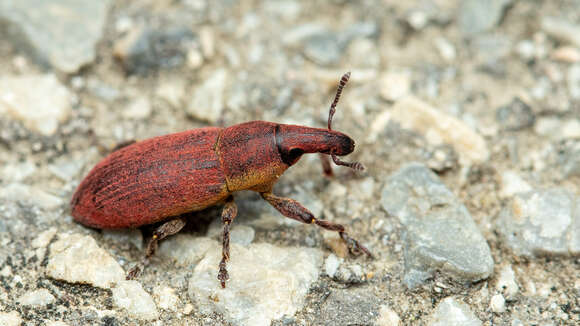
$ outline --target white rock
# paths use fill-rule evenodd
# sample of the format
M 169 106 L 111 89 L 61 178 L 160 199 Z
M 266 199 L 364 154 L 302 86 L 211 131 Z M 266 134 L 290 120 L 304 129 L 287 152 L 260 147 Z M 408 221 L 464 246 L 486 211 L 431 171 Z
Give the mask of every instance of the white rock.
M 339 258 L 335 255 L 331 253 L 327 258 L 325 261 L 325 272 L 330 278 L 334 277 L 340 265 L 343 261 L 343 259 Z
M 411 75 L 409 71 L 392 71 L 383 74 L 380 79 L 380 94 L 385 100 L 392 101 L 398 100 L 409 93 L 411 85 Z
M 391 118 L 391 114 L 390 110 L 384 110 L 376 116 L 373 120 L 369 129 L 368 135 L 365 142 L 371 143 L 375 142 L 382 131 L 384 130 Z
M 379 316 L 377 320 L 377 325 L 380 326 L 397 326 L 401 324 L 400 318 L 397 313 L 385 305 L 381 305 L 379 312 Z
M 439 52 L 439 54 L 445 61 L 450 63 L 454 61 L 456 58 L 456 50 L 453 44 L 446 39 L 444 38 L 439 37 L 435 39 L 435 46 Z
M 121 281 L 125 279 L 125 274 L 123 270 L 115 260 L 104 250 L 99 248 L 95 240 L 91 237 L 78 234 L 65 235 L 60 235 L 60 239 L 50 246 L 50 255 L 46 269 L 47 275 L 55 279 L 62 280 L 73 283 L 84 283 L 103 288 L 110 288 L 112 284 Z
M 51 294 L 49 290 L 45 289 L 37 289 L 39 290 L 30 291 L 25 293 L 18 299 L 18 303 L 25 306 L 34 306 L 38 307 L 45 306 L 52 303 L 56 301 L 55 297 Z
M 221 248 L 221 243 L 219 244 L 215 241 L 205 237 L 194 237 L 184 234 L 178 234 L 160 243 L 158 254 L 159 256 L 172 261 L 179 266 L 187 267 L 192 264 L 196 264 L 206 255 L 208 251 L 212 250 L 214 246 Z
M 133 317 L 144 320 L 150 320 L 157 319 L 159 316 L 156 306 L 152 298 L 143 288 L 139 282 L 133 280 L 127 281 L 123 280 L 118 282 L 112 289 L 113 301 L 116 306 L 125 309 Z
M 61 321 L 47 321 L 46 324 L 46 326 L 70 326 L 66 323 Z
M 39 234 L 31 243 L 32 247 L 35 248 L 43 248 L 47 247 L 50 242 L 56 234 L 58 230 L 54 227 L 51 228 Z
M 29 177 L 34 174 L 37 170 L 35 163 L 32 161 L 26 160 L 28 161 L 21 162 L 14 164 L 5 164 L 2 170 L 2 178 L 6 181 L 11 181 L 18 182 L 23 180 Z
M 159 287 L 154 290 L 154 296 L 160 309 L 176 311 L 179 304 L 180 306 L 180 301 L 178 297 L 175 293 L 175 289 L 165 286 L 163 287 Z
M 506 299 L 510 300 L 513 299 L 515 295 L 519 292 L 519 287 L 517 283 L 515 278 L 515 274 L 511 266 L 512 265 L 508 265 L 503 267 L 500 271 L 497 279 L 496 288 L 497 290 L 502 292 Z
M 135 119 L 144 119 L 150 116 L 152 109 L 151 104 L 148 98 L 144 97 L 138 97 L 130 102 L 125 108 L 122 114 L 124 118 Z
M 71 111 L 71 95 L 67 88 L 62 85 L 53 74 L 40 75 L 14 76 L 0 78 L 0 115 L 8 115 L 15 119 L 21 120 L 24 125 L 29 129 L 46 136 L 52 136 L 56 131 L 59 124 L 67 119 Z
M 201 48 L 204 58 L 208 59 L 212 58 L 215 54 L 215 39 L 213 29 L 209 26 L 204 26 L 200 28 L 199 33 Z
M 490 301 L 490 308 L 492 312 L 498 313 L 502 313 L 506 311 L 505 300 L 502 294 L 497 294 L 493 296 L 492 297 Z
M 479 163 L 486 161 L 489 157 L 489 152 L 484 138 L 464 123 L 456 118 L 440 111 L 425 103 L 413 97 L 405 97 L 396 102 L 392 110 L 392 119 L 399 122 L 403 128 L 414 130 L 424 136 L 426 140 L 435 145 L 446 143 L 451 144 L 458 153 L 462 164 Z
M 17 311 L 13 311 L 9 312 L 0 312 L 0 325 L 7 326 L 20 326 L 22 323 L 22 319 Z
M 225 69 L 218 69 L 211 74 L 202 84 L 195 87 L 191 99 L 186 110 L 188 115 L 196 119 L 206 121 L 215 124 L 221 116 L 224 105 L 224 93 L 226 86 L 228 75 Z
M 507 198 L 513 196 L 514 194 L 529 191 L 533 188 L 514 171 L 504 171 L 501 175 L 501 182 L 500 197 Z
M 57 208 L 63 204 L 63 200 L 61 198 L 48 193 L 36 187 L 18 183 L 12 183 L 0 188 L 0 198 L 16 201 L 25 200 L 32 204 L 48 210 Z
M 311 284 L 318 278 L 319 268 L 322 262 L 322 254 L 318 249 L 302 248 L 281 248 L 266 244 L 252 244 L 246 247 L 235 244 L 231 245 L 231 252 L 228 270 L 230 278 L 223 290 L 216 277 L 218 272 L 218 264 L 221 259 L 221 245 L 215 243 L 195 268 L 189 284 L 189 295 L 197 304 L 202 313 L 217 312 L 223 314 L 226 320 L 236 325 L 270 325 L 272 320 L 280 318 L 284 315 L 292 315 L 302 307 L 306 295 Z
M 544 117 L 538 119 L 534 127 L 534 131 L 539 135 L 548 137 L 554 140 L 573 139 L 580 138 L 580 120 L 576 119 L 572 119 L 565 121 L 560 120 L 562 119 L 551 117 Z
M 448 297 L 441 301 L 437 306 L 432 314 L 428 325 L 433 326 L 479 326 L 483 324 L 473 313 L 465 303 L 459 302 L 452 298 Z

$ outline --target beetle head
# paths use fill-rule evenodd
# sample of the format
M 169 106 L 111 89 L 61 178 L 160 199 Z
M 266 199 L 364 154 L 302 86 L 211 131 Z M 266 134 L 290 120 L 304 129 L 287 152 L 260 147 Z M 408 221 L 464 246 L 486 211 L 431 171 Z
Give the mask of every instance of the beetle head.
M 364 166 L 358 162 L 345 162 L 339 159 L 338 156 L 348 155 L 354 151 L 354 140 L 345 134 L 337 131 L 332 130 L 332 119 L 341 94 L 343 89 L 350 77 L 350 71 L 342 76 L 333 102 L 330 108 L 328 120 L 328 129 L 313 128 L 301 126 L 289 125 L 279 125 L 276 130 L 276 142 L 283 161 L 285 164 L 292 165 L 297 162 L 304 153 L 319 153 L 326 154 L 331 156 L 335 164 L 349 167 L 359 171 L 364 170 Z

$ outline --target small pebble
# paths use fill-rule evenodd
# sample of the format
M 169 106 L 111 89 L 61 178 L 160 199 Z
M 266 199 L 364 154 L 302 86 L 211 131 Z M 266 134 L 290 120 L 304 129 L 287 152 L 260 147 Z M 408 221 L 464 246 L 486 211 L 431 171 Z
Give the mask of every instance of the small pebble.
M 502 294 L 497 294 L 493 296 L 492 297 L 490 301 L 490 309 L 495 313 L 502 313 L 506 311 L 505 300 Z
M 112 289 L 112 296 L 114 304 L 118 307 L 124 309 L 133 317 L 144 320 L 153 320 L 158 318 L 159 314 L 152 298 L 143 288 L 140 283 L 134 280 L 127 281 L 123 280 L 116 283 L 116 284 Z

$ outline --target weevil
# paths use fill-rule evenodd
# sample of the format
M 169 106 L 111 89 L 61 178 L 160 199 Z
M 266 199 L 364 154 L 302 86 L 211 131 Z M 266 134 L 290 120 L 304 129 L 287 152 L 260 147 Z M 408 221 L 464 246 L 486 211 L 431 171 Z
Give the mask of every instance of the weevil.
M 320 153 L 326 174 L 331 173 L 329 155 L 335 164 L 349 167 L 355 170 L 363 170 L 364 166 L 358 162 L 345 162 L 338 158 L 354 151 L 354 141 L 344 133 L 332 130 L 332 120 L 343 89 L 350 78 L 350 73 L 346 73 L 341 78 L 329 112 L 327 129 L 259 121 L 247 122 L 224 128 L 216 127 L 206 127 L 153 138 L 128 145 L 111 153 L 93 168 L 79 185 L 71 200 L 71 212 L 74 219 L 84 225 L 100 229 L 135 228 L 151 224 L 162 223 L 154 232 L 148 243 L 143 261 L 128 272 L 127 278 L 134 278 L 140 273 L 156 250 L 159 241 L 180 231 L 187 224 L 183 214 L 204 209 L 216 205 L 224 204 L 221 216 L 223 227 L 222 257 L 217 277 L 223 288 L 229 278 L 225 263 L 229 260 L 230 226 L 237 214 L 237 210 L 232 193 L 243 190 L 251 190 L 256 192 L 284 216 L 308 224 L 315 224 L 325 229 L 338 232 L 341 238 L 347 245 L 351 254 L 372 256 L 366 248 L 347 234 L 343 225 L 316 218 L 310 211 L 295 200 L 277 196 L 272 193 L 273 186 L 286 169 L 293 165 L 306 153 Z

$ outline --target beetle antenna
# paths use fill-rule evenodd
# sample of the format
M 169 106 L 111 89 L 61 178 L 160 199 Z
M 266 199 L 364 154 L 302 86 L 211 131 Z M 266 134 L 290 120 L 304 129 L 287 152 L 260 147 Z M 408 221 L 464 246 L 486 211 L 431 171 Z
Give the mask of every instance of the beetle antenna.
M 330 107 L 329 115 L 328 120 L 328 130 L 332 130 L 331 127 L 332 119 L 334 114 L 336 110 L 336 107 L 338 103 L 343 89 L 349 80 L 351 74 L 352 73 L 348 72 L 341 77 L 336 93 L 335 97 Z
M 359 162 L 355 161 L 356 162 L 346 162 L 341 160 L 334 154 L 330 154 L 332 158 L 332 159 L 336 165 L 339 165 L 351 168 L 355 170 L 356 171 L 361 171 L 365 170 L 365 168 L 363 164 Z

